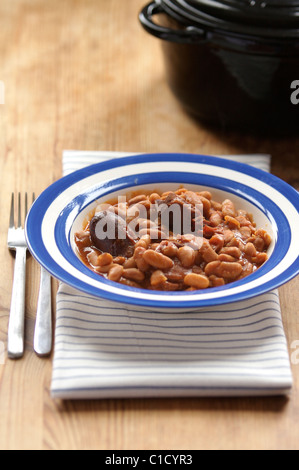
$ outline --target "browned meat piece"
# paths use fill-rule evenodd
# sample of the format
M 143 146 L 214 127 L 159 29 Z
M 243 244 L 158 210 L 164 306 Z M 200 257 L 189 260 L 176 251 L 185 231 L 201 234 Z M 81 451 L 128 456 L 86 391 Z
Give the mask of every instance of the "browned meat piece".
M 109 253 L 113 256 L 124 256 L 126 257 L 133 253 L 135 242 L 133 234 L 129 233 L 125 222 L 123 219 L 113 212 L 108 211 L 104 211 L 99 213 L 92 218 L 90 222 L 90 235 L 93 245 L 104 253 Z

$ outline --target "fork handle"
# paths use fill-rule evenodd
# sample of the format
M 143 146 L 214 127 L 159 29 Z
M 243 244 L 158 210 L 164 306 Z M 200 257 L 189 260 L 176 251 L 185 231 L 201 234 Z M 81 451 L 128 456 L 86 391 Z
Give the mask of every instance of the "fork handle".
M 25 312 L 25 290 L 26 268 L 26 259 L 27 247 L 16 247 L 16 253 L 14 271 L 14 276 L 12 292 L 11 305 L 8 330 L 8 357 L 13 359 L 22 357 L 24 353 L 24 334 Z
M 41 266 L 40 286 L 36 318 L 36 321 L 34 337 L 34 349 L 37 355 L 42 356 L 46 356 L 50 354 L 52 349 L 52 315 L 51 292 L 51 275 Z

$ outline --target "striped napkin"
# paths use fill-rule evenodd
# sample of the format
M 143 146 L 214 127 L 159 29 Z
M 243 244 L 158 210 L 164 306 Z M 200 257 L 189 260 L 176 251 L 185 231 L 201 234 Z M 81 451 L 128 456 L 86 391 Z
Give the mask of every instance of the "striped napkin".
M 144 310 L 139 307 L 119 304 L 93 297 L 60 283 L 57 298 L 57 312 L 51 393 L 54 398 L 70 399 L 131 398 L 139 397 L 246 396 L 287 395 L 292 387 L 292 377 L 286 339 L 283 327 L 278 292 L 274 291 L 256 298 L 234 304 L 202 309 L 191 313 L 167 313 Z M 65 175 L 84 166 L 111 158 L 127 155 L 122 153 L 65 151 L 63 157 L 63 171 Z M 268 171 L 270 167 L 270 157 L 266 155 L 225 157 L 251 164 Z

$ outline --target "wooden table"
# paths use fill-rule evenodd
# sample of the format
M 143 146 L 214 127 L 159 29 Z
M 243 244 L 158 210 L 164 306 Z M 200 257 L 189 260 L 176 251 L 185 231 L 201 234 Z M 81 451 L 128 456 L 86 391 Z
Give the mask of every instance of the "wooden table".
M 146 34 L 137 21 L 138 12 L 146 0 L 50 0 L 6 0 L 0 4 L 1 27 L 0 34 L 0 78 L 5 84 L 5 104 L 0 106 L 0 215 L 1 219 L 0 236 L 1 263 L 0 276 L 0 344 L 6 345 L 13 267 L 13 260 L 6 247 L 9 203 L 11 191 L 34 191 L 37 195 L 60 176 L 63 149 L 100 150 L 135 152 L 185 152 L 215 154 L 264 152 L 273 154 L 273 172 L 282 178 L 295 184 L 299 182 L 299 139 L 288 140 L 260 139 L 209 131 L 184 113 L 166 85 L 159 41 Z M 26 318 L 26 351 L 23 359 L 16 361 L 6 359 L 0 367 L 0 449 L 140 449 L 299 449 L 299 365 L 293 364 L 294 388 L 289 399 L 281 398 L 111 400 L 98 401 L 60 402 L 52 399 L 49 392 L 52 360 L 37 358 L 32 347 L 40 268 L 29 258 Z M 280 289 L 283 319 L 291 354 L 293 342 L 299 339 L 299 319 L 298 314 L 299 278 Z

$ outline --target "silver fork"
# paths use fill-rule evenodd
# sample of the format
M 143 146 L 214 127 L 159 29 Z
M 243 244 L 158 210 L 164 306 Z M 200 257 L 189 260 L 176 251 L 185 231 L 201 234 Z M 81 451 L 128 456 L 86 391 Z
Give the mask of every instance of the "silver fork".
M 15 219 L 14 215 L 15 209 L 15 201 L 14 194 L 12 194 L 11 201 L 10 219 L 9 226 L 7 243 L 9 249 L 16 252 L 15 259 L 14 276 L 12 292 L 8 331 L 8 358 L 19 358 L 23 356 L 24 352 L 24 331 L 25 309 L 25 289 L 26 267 L 27 244 L 25 239 L 24 226 L 22 225 L 21 204 L 21 195 L 19 192 L 18 197 L 18 206 L 17 227 L 15 227 Z M 24 203 L 24 218 L 26 217 L 28 210 L 28 196 L 26 192 Z

